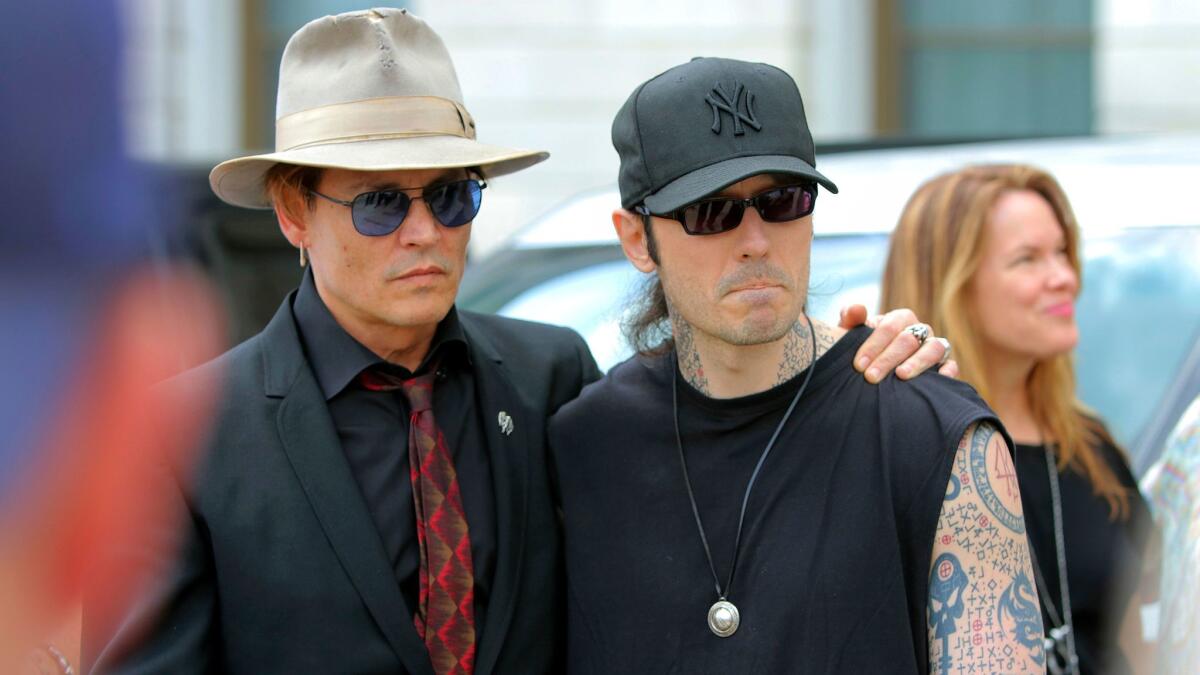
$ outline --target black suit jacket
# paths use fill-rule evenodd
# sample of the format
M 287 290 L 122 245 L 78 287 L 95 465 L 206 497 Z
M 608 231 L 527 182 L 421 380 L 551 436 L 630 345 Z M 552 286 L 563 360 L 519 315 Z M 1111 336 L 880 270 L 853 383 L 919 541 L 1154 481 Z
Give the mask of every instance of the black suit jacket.
M 161 476 L 189 517 L 180 532 L 147 533 L 145 549 L 134 554 L 158 563 L 164 582 L 123 616 L 120 626 L 91 624 L 85 605 L 84 657 L 100 672 L 361 673 L 433 673 L 372 519 L 339 444 L 321 392 L 303 352 L 291 310 L 291 295 L 263 332 L 212 362 L 165 385 L 174 396 L 214 373 L 224 385 L 214 428 L 192 475 L 180 466 L 166 467 Z M 491 462 L 495 495 L 498 555 L 485 632 L 479 638 L 475 673 L 557 673 L 562 657 L 563 599 L 561 547 L 546 463 L 545 426 L 548 416 L 600 374 L 581 337 L 565 329 L 460 311 L 472 355 L 479 408 Z M 498 420 L 502 411 L 513 420 L 507 433 Z

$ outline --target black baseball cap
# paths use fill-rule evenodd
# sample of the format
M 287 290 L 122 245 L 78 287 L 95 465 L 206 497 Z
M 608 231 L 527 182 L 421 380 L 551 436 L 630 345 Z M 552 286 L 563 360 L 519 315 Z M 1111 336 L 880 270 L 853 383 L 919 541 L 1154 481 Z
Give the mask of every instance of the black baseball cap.
M 640 85 L 619 110 L 612 125 L 612 142 L 620 157 L 618 184 L 623 208 L 644 204 L 651 213 L 667 213 L 753 175 L 768 173 L 791 175 L 815 181 L 836 194 L 837 186 L 816 170 L 814 145 L 797 85 L 787 73 L 772 65 L 719 58 L 698 58 L 668 70 Z

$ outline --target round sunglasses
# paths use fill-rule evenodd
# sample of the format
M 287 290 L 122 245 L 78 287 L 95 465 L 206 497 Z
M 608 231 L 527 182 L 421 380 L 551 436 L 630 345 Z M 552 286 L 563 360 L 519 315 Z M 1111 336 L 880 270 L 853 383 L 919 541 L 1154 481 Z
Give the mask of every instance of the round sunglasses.
M 311 189 L 310 193 L 336 204 L 350 207 L 352 219 L 356 231 L 365 236 L 382 236 L 390 234 L 398 229 L 405 219 L 413 202 L 418 199 L 424 200 L 435 219 L 443 226 L 453 228 L 462 226 L 472 221 L 478 213 L 481 205 L 482 191 L 487 185 L 483 180 L 467 179 L 423 188 L 421 196 L 412 197 L 402 190 L 416 188 L 400 188 L 360 193 L 351 200 L 341 200 Z
M 817 187 L 814 182 L 771 188 L 746 199 L 732 198 L 714 198 L 697 201 L 667 213 L 654 215 L 674 219 L 681 223 L 686 233 L 690 235 L 709 235 L 722 233 L 739 227 L 747 206 L 753 206 L 765 222 L 784 222 L 798 219 L 811 214 L 815 207 Z M 644 205 L 637 205 L 634 210 L 646 217 L 652 214 Z

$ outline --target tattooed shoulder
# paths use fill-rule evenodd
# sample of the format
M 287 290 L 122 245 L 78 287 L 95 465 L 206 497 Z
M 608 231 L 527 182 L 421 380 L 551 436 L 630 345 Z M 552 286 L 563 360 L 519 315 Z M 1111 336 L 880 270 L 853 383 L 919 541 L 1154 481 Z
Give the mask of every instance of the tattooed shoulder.
M 971 435 L 968 464 L 979 496 L 990 513 L 1005 526 L 1019 534 L 1024 534 L 1024 524 L 1016 473 L 1010 451 L 1002 436 L 992 425 L 984 423 L 976 426 Z
M 1008 447 L 997 427 L 983 421 L 968 429 L 958 444 L 938 520 L 930 568 L 927 613 L 931 671 L 940 673 L 959 672 L 1044 672 L 1045 655 L 1042 643 L 1041 609 L 1032 582 L 1032 570 L 1018 488 Z

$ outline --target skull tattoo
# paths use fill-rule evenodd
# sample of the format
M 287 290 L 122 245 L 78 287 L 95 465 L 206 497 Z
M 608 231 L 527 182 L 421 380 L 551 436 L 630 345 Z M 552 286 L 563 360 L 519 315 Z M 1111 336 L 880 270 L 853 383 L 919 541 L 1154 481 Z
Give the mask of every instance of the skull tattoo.
M 950 553 L 943 553 L 934 562 L 930 576 L 928 620 L 930 628 L 934 629 L 934 637 L 942 640 L 942 652 L 938 667 L 948 672 L 952 664 L 949 652 L 949 636 L 957 631 L 957 620 L 961 618 L 964 612 L 963 593 L 968 584 L 969 580 L 956 556 Z

